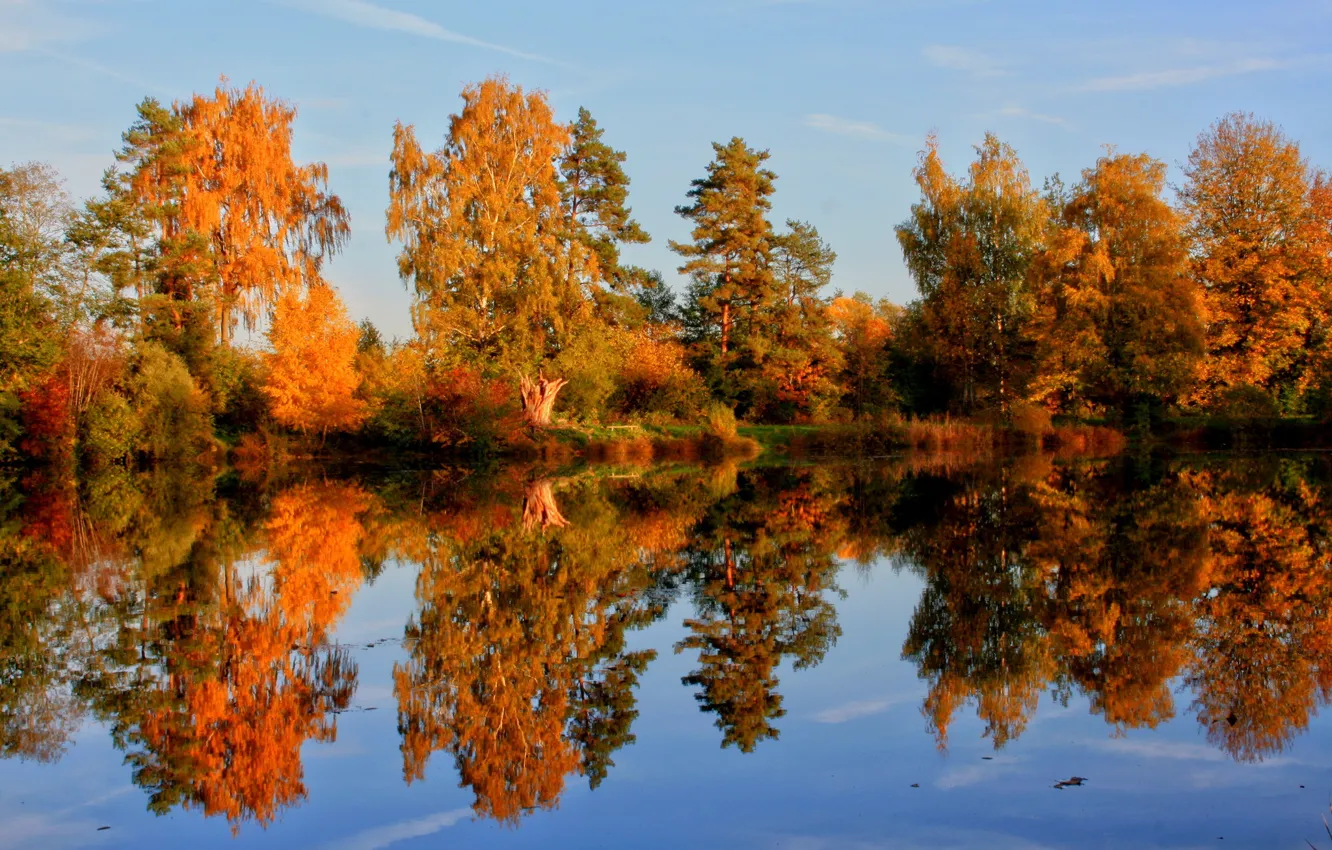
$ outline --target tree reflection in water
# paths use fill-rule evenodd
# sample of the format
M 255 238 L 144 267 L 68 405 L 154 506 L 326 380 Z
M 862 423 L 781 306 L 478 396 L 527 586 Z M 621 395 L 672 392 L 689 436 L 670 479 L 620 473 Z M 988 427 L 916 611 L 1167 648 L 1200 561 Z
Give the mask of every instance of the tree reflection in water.
M 1118 732 L 1161 724 L 1181 713 L 1172 690 L 1182 681 L 1209 742 L 1239 760 L 1259 760 L 1287 748 L 1332 693 L 1332 593 L 1327 472 L 1321 461 L 1295 459 L 1061 460 L 1037 456 L 955 466 L 930 458 L 890 465 L 639 470 L 628 476 L 588 470 L 561 478 L 517 470 L 484 481 L 398 474 L 357 481 L 313 478 L 248 485 L 187 468 L 136 475 L 117 469 L 74 482 L 33 473 L 0 484 L 0 755 L 55 761 L 88 714 L 105 722 L 154 812 L 185 808 L 263 826 L 307 796 L 300 748 L 335 739 L 337 714 L 352 705 L 359 677 L 356 662 L 332 637 L 358 589 L 393 562 L 418 565 L 415 606 L 393 674 L 404 778 L 416 782 L 441 751 L 473 796 L 476 815 L 508 822 L 557 804 L 571 776 L 583 776 L 594 789 L 612 772 L 616 752 L 635 741 L 636 689 L 657 651 L 630 648 L 629 634 L 660 620 L 679 602 L 684 633 L 673 648 L 695 660 L 683 683 L 715 721 L 722 744 L 747 752 L 778 736 L 783 711 L 778 669 L 816 666 L 837 642 L 838 571 L 846 560 L 913 571 L 925 583 L 901 651 L 929 686 L 921 712 L 941 748 L 958 713 L 972 707 L 996 749 L 1021 736 L 1044 693 L 1066 701 L 1077 693 Z

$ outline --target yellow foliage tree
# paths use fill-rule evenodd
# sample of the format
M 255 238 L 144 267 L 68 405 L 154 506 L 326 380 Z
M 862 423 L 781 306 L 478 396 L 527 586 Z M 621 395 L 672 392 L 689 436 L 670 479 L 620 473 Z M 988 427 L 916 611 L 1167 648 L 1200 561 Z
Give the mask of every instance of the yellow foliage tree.
M 603 290 L 604 277 L 593 253 L 583 242 L 569 238 L 572 224 L 563 205 L 557 161 L 571 140 L 568 126 L 557 122 L 545 94 L 525 91 L 499 76 L 463 89 L 463 110 L 451 118 L 448 138 L 440 151 L 424 152 L 411 126 L 395 126 L 386 235 L 404 242 L 398 261 L 401 276 L 415 288 L 413 322 L 430 353 L 495 364 L 514 377 L 531 375 L 559 351 L 569 329 L 591 318 L 592 295 Z M 546 425 L 554 398 L 563 382 L 539 381 L 522 399 L 530 423 Z
M 270 400 L 271 414 L 282 424 L 305 432 L 318 431 L 323 437 L 330 430 L 344 430 L 356 427 L 366 416 L 365 402 L 355 394 L 361 379 L 355 364 L 359 333 L 334 290 L 328 285 L 315 285 L 303 296 L 293 288 L 279 298 L 268 336 L 274 350 L 268 359 L 269 371 L 264 390 Z
M 1187 180 L 1181 194 L 1190 223 L 1195 274 L 1204 287 L 1208 318 L 1208 386 L 1202 395 L 1205 401 L 1248 386 L 1268 393 L 1274 403 L 1287 404 L 1293 392 L 1305 389 L 1312 377 L 1308 359 L 1325 324 L 1329 303 L 1326 259 L 1329 255 L 1329 232 L 1326 221 L 1317 222 L 1321 190 L 1315 174 L 1301 154 L 1298 145 L 1273 124 L 1237 112 L 1218 121 L 1200 136 L 1185 171 Z

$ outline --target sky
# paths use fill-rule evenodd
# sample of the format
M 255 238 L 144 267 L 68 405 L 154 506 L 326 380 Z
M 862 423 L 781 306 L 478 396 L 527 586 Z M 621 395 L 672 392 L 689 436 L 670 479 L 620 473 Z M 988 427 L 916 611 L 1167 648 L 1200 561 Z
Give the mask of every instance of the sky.
M 352 239 L 326 270 L 356 318 L 368 317 L 389 336 L 410 335 L 410 295 L 396 273 L 395 247 L 383 235 L 392 129 L 396 120 L 415 125 L 423 146 L 440 147 L 463 85 L 500 72 L 525 88 L 545 90 L 562 120 L 587 106 L 612 146 L 627 152 L 631 205 L 654 242 L 626 251 L 628 261 L 660 270 L 680 288 L 668 240 L 687 240 L 689 227 L 674 211 L 712 157 L 711 143 L 737 136 L 771 153 L 770 166 L 778 175 L 772 220 L 809 220 L 838 253 L 833 286 L 905 303 L 915 295 L 893 232 L 918 196 L 911 172 L 927 134 L 936 133 L 948 168 L 961 173 L 987 130 L 1017 148 L 1038 187 L 1053 172 L 1072 183 L 1110 144 L 1125 152 L 1146 152 L 1170 164 L 1174 184 L 1198 134 L 1229 111 L 1251 112 L 1280 124 L 1314 164 L 1332 168 L 1332 0 L 1120 0 L 1110 3 L 979 0 L 499 0 L 0 0 L 0 167 L 36 159 L 55 165 L 75 198 L 91 197 L 144 96 L 167 102 L 214 89 L 221 75 L 240 87 L 251 81 L 298 107 L 294 144 L 297 160 L 327 162 L 331 187 L 352 213 Z

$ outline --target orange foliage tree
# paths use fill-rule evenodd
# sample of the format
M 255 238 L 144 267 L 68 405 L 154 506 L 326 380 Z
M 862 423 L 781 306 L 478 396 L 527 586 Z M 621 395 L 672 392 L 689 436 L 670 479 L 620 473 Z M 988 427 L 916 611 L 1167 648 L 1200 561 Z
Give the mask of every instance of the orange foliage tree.
M 893 322 L 901 310 L 885 300 L 874 303 L 866 293 L 857 292 L 852 297 L 840 296 L 833 298 L 828 307 L 828 316 L 844 354 L 842 380 L 846 389 L 846 402 L 854 416 L 859 416 L 887 406 L 893 398 L 893 390 L 887 379 L 887 346 L 893 335 Z
M 1188 162 L 1181 197 L 1189 219 L 1195 275 L 1204 287 L 1208 316 L 1208 371 L 1204 402 L 1249 386 L 1267 394 L 1274 405 L 1290 408 L 1294 394 L 1308 387 L 1309 354 L 1328 320 L 1329 288 L 1326 264 L 1332 249 L 1326 206 L 1318 222 L 1318 182 L 1297 145 L 1275 125 L 1238 112 L 1220 119 L 1200 136 Z
M 284 102 L 267 97 L 261 87 L 227 88 L 223 82 L 210 97 L 196 94 L 189 102 L 175 104 L 169 112 L 150 98 L 139 107 L 140 119 L 126 135 L 126 148 L 117 156 L 129 169 L 118 184 L 121 192 L 132 199 L 158 239 L 157 289 L 175 298 L 212 298 L 217 336 L 227 345 L 238 316 L 251 327 L 284 286 L 316 283 L 323 260 L 340 249 L 349 234 L 348 216 L 339 198 L 327 191 L 327 167 L 323 164 L 296 165 L 291 158 L 291 137 L 296 108 Z
M 1162 197 L 1167 166 L 1145 155 L 1118 154 L 1111 150 L 1090 169 L 1057 211 L 1049 243 L 1034 264 L 1039 304 L 1033 323 L 1040 367 L 1030 391 L 1034 398 L 1073 410 L 1093 408 L 1124 414 L 1134 405 L 1171 403 L 1193 388 L 1204 351 L 1201 295 L 1189 272 L 1187 247 L 1181 218 Z
M 282 424 L 305 432 L 314 431 L 324 435 L 330 430 L 344 430 L 356 427 L 366 416 L 366 404 L 355 394 L 361 379 L 356 366 L 358 331 L 332 286 L 320 285 L 311 286 L 303 298 L 295 289 L 284 292 L 279 298 L 268 336 L 274 350 L 268 358 L 268 375 L 263 389 L 269 398 L 272 415 Z

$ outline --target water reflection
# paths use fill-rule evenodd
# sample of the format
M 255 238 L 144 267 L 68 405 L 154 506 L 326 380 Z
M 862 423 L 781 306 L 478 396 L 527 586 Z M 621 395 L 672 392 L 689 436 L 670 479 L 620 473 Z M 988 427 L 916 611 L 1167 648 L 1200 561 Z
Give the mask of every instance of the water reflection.
M 182 808 L 264 826 L 307 797 L 301 748 L 336 739 L 338 714 L 354 706 L 359 674 L 353 655 L 332 637 L 360 588 L 397 562 L 416 570 L 415 611 L 401 632 L 405 658 L 392 669 L 403 777 L 409 784 L 433 772 L 456 777 L 474 794 L 474 813 L 508 823 L 556 804 L 573 776 L 595 787 L 613 773 L 616 751 L 633 742 L 637 686 L 658 650 L 630 648 L 629 633 L 671 615 L 686 631 L 671 649 L 691 661 L 682 683 L 715 721 L 720 745 L 748 752 L 780 736 L 783 681 L 836 651 L 840 564 L 913 570 L 924 583 L 901 652 L 927 684 L 923 725 L 942 748 L 959 713 L 975 712 L 996 749 L 1022 735 L 1042 694 L 1081 695 L 1119 733 L 1192 714 L 1211 744 L 1238 760 L 1258 760 L 1286 749 L 1332 693 L 1332 586 L 1326 465 L 1318 459 L 1059 460 L 1032 456 L 1008 462 L 953 465 L 935 461 L 812 467 L 552 471 L 512 470 L 495 477 L 402 473 L 354 480 L 308 476 L 254 484 L 177 469 L 135 476 L 118 469 L 76 482 L 32 474 L 0 485 L 0 753 L 21 759 L 57 761 L 87 716 L 103 721 L 153 812 Z

